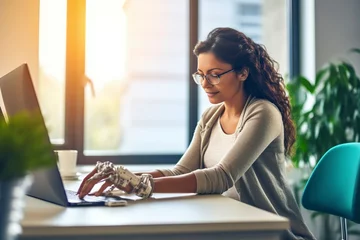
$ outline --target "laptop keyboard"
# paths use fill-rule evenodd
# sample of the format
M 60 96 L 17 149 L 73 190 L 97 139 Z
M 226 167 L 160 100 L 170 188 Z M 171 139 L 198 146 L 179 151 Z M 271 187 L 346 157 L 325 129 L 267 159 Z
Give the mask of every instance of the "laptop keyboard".
M 65 190 L 66 194 L 68 198 L 78 198 L 78 196 L 76 192 L 71 190 Z
M 80 200 L 76 192 L 74 191 L 69 190 L 65 190 L 66 195 L 69 201 L 81 201 L 81 198 Z
M 79 199 L 79 198 L 76 192 L 71 190 L 65 190 L 67 197 L 69 202 L 80 202 L 84 201 L 91 202 L 97 202 L 103 200 L 102 197 L 90 196 L 85 196 L 84 199 Z

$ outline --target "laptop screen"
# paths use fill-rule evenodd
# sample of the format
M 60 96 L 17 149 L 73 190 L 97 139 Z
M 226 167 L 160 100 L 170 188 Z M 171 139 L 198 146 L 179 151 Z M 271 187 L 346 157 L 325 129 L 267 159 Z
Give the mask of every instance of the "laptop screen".
M 0 78 L 0 106 L 3 119 L 18 113 L 26 111 L 32 114 L 38 115 L 42 120 L 43 126 L 46 130 L 42 132 L 47 133 L 46 125 L 42 116 L 40 107 L 29 71 L 27 64 L 23 64 L 11 72 Z M 33 172 L 34 179 L 33 184 L 28 193 L 28 195 L 61 205 L 67 205 L 67 200 L 62 180 L 56 164 L 54 164 L 55 166 L 48 169 L 41 169 Z M 49 144 L 49 149 L 56 163 L 57 160 L 48 134 L 44 134 L 45 143 Z

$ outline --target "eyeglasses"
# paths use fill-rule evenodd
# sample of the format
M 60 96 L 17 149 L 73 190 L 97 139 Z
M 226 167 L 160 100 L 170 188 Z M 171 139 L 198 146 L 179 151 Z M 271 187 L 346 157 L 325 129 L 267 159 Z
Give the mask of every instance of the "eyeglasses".
M 205 78 L 211 85 L 215 85 L 220 83 L 220 77 L 225 74 L 231 72 L 235 70 L 233 69 L 231 69 L 223 73 L 217 75 L 215 74 L 210 74 L 204 75 L 197 73 L 192 74 L 193 80 L 194 78 L 195 83 L 200 85 L 204 79 Z

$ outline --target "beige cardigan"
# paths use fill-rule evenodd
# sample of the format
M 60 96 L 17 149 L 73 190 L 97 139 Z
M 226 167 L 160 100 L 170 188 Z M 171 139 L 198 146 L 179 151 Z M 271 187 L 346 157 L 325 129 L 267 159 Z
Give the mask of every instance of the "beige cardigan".
M 203 158 L 209 142 L 212 127 L 224 110 L 224 103 L 212 106 L 204 112 L 196 128 L 191 144 L 180 160 L 173 169 L 159 169 L 166 176 L 173 176 L 193 172 L 197 181 L 197 193 L 201 194 L 222 193 L 234 185 L 241 196 L 241 201 L 254 206 L 285 217 L 289 219 L 291 224 L 291 231 L 284 232 L 283 239 L 315 239 L 303 221 L 299 208 L 287 183 L 285 177 L 284 131 L 281 113 L 275 105 L 266 100 L 249 97 L 240 116 L 239 122 L 236 131 L 236 140 L 234 145 L 218 164 L 210 168 L 203 168 Z

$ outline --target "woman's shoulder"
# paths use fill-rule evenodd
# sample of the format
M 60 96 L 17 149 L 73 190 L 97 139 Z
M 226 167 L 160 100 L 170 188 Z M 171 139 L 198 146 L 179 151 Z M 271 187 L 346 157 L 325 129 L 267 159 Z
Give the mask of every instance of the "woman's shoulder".
M 245 115 L 251 115 L 257 113 L 268 116 L 270 115 L 273 116 L 280 116 L 281 118 L 281 113 L 277 106 L 273 103 L 268 100 L 254 97 L 254 98 L 251 99 L 248 105 L 245 110 Z
M 282 115 L 278 107 L 273 103 L 268 100 L 260 98 L 252 98 L 247 107 L 244 110 L 244 116 L 245 120 L 257 116 L 255 117 L 260 117 L 268 120 L 272 120 L 281 123 L 282 121 Z

